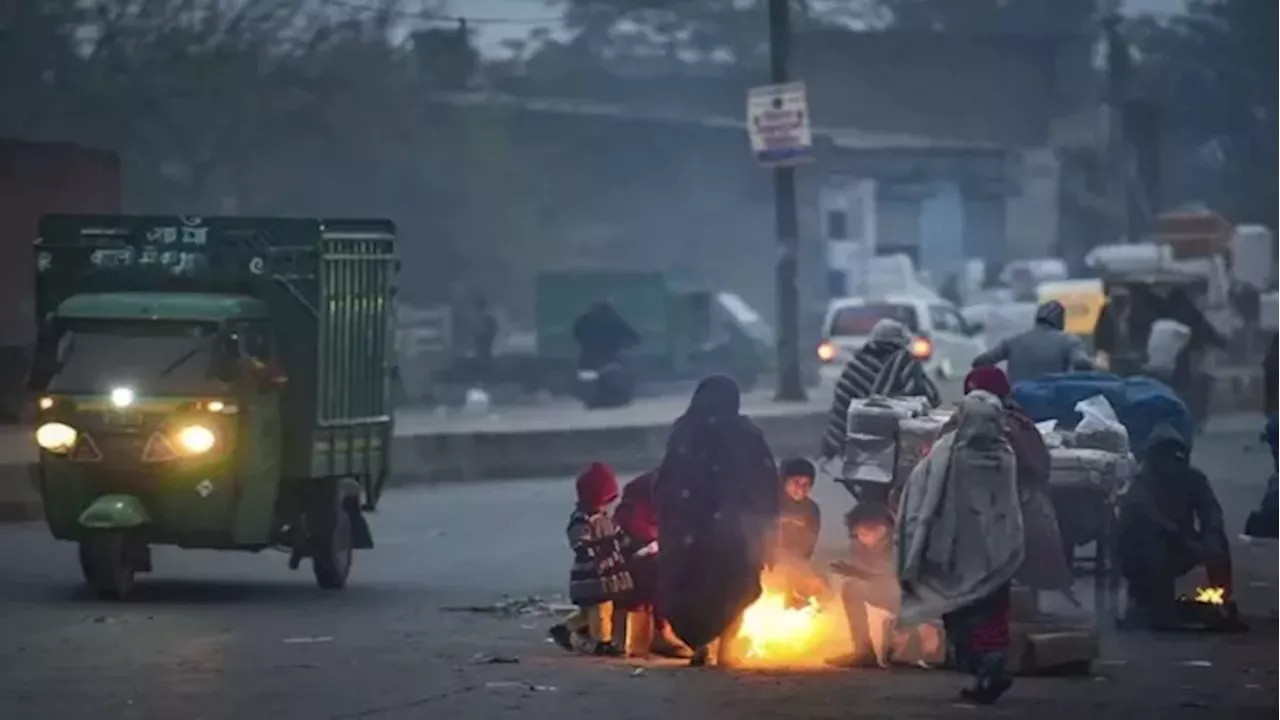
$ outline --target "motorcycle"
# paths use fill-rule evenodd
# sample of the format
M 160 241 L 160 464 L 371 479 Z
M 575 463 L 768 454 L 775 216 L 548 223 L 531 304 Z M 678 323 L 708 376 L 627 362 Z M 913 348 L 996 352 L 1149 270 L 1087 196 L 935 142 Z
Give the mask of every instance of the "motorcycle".
M 614 361 L 596 368 L 578 368 L 575 395 L 587 409 L 600 409 L 626 406 L 634 400 L 636 387 L 634 373 L 620 361 Z

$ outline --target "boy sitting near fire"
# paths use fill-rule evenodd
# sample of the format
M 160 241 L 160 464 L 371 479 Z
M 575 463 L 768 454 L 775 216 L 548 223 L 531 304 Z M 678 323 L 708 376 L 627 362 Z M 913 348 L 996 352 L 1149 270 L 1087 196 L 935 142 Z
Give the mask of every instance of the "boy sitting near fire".
M 841 593 L 854 652 L 849 655 L 829 659 L 828 664 L 844 667 L 888 667 L 894 654 L 905 655 L 911 642 L 917 641 L 921 665 L 942 653 L 942 639 L 938 629 L 928 625 L 921 625 L 900 633 L 894 619 L 900 604 L 901 591 L 894 567 L 892 531 L 895 521 L 887 505 L 873 502 L 862 502 L 845 515 L 845 524 L 852 542 L 850 559 L 832 563 L 832 570 L 846 578 Z M 885 619 L 879 645 L 873 642 L 869 606 L 876 608 Z

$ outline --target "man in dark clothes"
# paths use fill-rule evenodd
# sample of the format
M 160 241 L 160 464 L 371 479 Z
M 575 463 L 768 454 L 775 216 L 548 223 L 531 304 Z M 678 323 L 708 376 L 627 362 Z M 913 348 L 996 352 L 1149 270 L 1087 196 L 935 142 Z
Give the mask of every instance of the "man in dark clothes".
M 595 302 L 585 313 L 578 317 L 573 326 L 573 337 L 580 347 L 579 368 L 587 370 L 598 370 L 618 360 L 622 352 L 640 343 L 639 335 L 611 304 L 605 301 Z
M 1226 349 L 1227 342 L 1196 305 L 1190 294 L 1183 287 L 1174 287 L 1164 300 L 1164 310 L 1156 319 L 1167 318 L 1183 324 L 1191 330 L 1190 340 L 1179 356 L 1173 378 L 1173 386 L 1191 410 L 1199 426 L 1203 425 L 1208 409 L 1209 378 L 1201 369 L 1201 357 L 1208 348 Z
M 1205 566 L 1209 586 L 1223 589 L 1232 609 L 1232 565 L 1221 506 L 1206 476 L 1190 464 L 1188 442 L 1168 425 L 1159 425 L 1152 433 L 1141 471 L 1122 500 L 1118 544 L 1121 568 L 1128 587 L 1130 603 L 1125 624 L 1156 629 L 1177 625 L 1175 583 L 1178 578 L 1199 566 Z
M 1138 290 L 1135 297 L 1125 285 L 1109 287 L 1107 299 L 1100 311 L 1095 327 L 1093 338 L 1094 349 L 1107 355 L 1109 368 L 1114 373 L 1125 376 L 1138 372 L 1143 363 L 1142 355 L 1145 351 L 1147 333 L 1153 320 L 1148 299 L 1150 293 Z
M 1280 536 L 1280 477 L 1276 474 L 1280 467 L 1280 436 L 1280 420 L 1274 412 L 1268 416 L 1262 436 L 1265 442 L 1269 445 L 1273 459 L 1273 471 L 1267 481 L 1266 488 L 1259 508 L 1251 513 L 1246 520 L 1244 535 L 1260 539 L 1275 539 Z
M 1277 397 L 1278 391 L 1278 380 L 1280 356 L 1278 352 L 1280 341 L 1280 335 L 1274 333 L 1268 351 L 1263 361 L 1264 391 L 1264 414 L 1268 416 L 1277 415 L 1277 407 L 1280 401 Z
M 803 458 L 792 458 L 783 463 L 781 472 L 784 494 L 779 522 L 779 550 L 791 556 L 806 561 L 812 558 L 819 537 L 821 526 L 820 508 L 810 497 L 816 477 L 816 468 L 812 462 Z
M 489 381 L 492 372 L 493 352 L 498 332 L 498 324 L 495 316 L 485 296 L 478 296 L 475 301 L 474 314 L 475 330 L 472 342 L 473 379 L 477 384 L 482 385 Z

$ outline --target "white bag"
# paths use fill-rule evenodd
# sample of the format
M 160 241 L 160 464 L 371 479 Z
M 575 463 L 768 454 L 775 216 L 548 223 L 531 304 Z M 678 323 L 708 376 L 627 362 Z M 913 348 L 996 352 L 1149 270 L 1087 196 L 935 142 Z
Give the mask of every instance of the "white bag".
M 1129 453 L 1129 442 L 1127 430 L 1119 421 L 1114 409 L 1104 395 L 1096 395 L 1076 403 L 1074 410 L 1083 416 L 1074 431 L 1074 445 L 1078 448 L 1103 450 L 1124 455 Z
M 1152 326 L 1147 345 L 1147 360 L 1145 368 L 1147 372 L 1159 375 L 1171 376 L 1175 371 L 1178 358 L 1191 339 L 1192 331 L 1188 326 L 1175 320 L 1164 318 L 1155 321 Z

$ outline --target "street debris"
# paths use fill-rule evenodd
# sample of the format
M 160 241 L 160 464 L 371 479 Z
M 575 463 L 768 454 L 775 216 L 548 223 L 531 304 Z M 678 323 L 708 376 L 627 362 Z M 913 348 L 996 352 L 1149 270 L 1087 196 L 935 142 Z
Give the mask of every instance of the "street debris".
M 503 617 L 543 617 L 567 614 L 576 609 L 574 605 L 563 602 L 561 598 L 544 599 L 537 596 L 515 598 L 505 597 L 501 600 L 488 605 L 448 606 L 440 609 L 445 612 L 465 612 L 497 615 Z
M 1188 660 L 1179 664 L 1184 667 L 1193 667 L 1208 668 L 1213 666 L 1212 662 L 1204 660 Z
M 285 644 L 310 644 L 325 643 L 333 641 L 333 636 L 314 636 L 312 637 L 295 637 L 285 638 L 281 641 Z
M 642 667 L 635 667 L 630 674 L 633 677 L 638 677 L 642 676 L 646 674 L 646 670 Z
M 491 655 L 484 653 L 477 653 L 470 658 L 469 663 L 475 665 L 510 664 L 519 664 L 519 658 L 513 656 Z
M 484 687 L 491 690 L 514 689 L 535 692 L 554 692 L 558 689 L 554 686 L 538 685 L 522 681 L 496 681 L 485 683 Z

